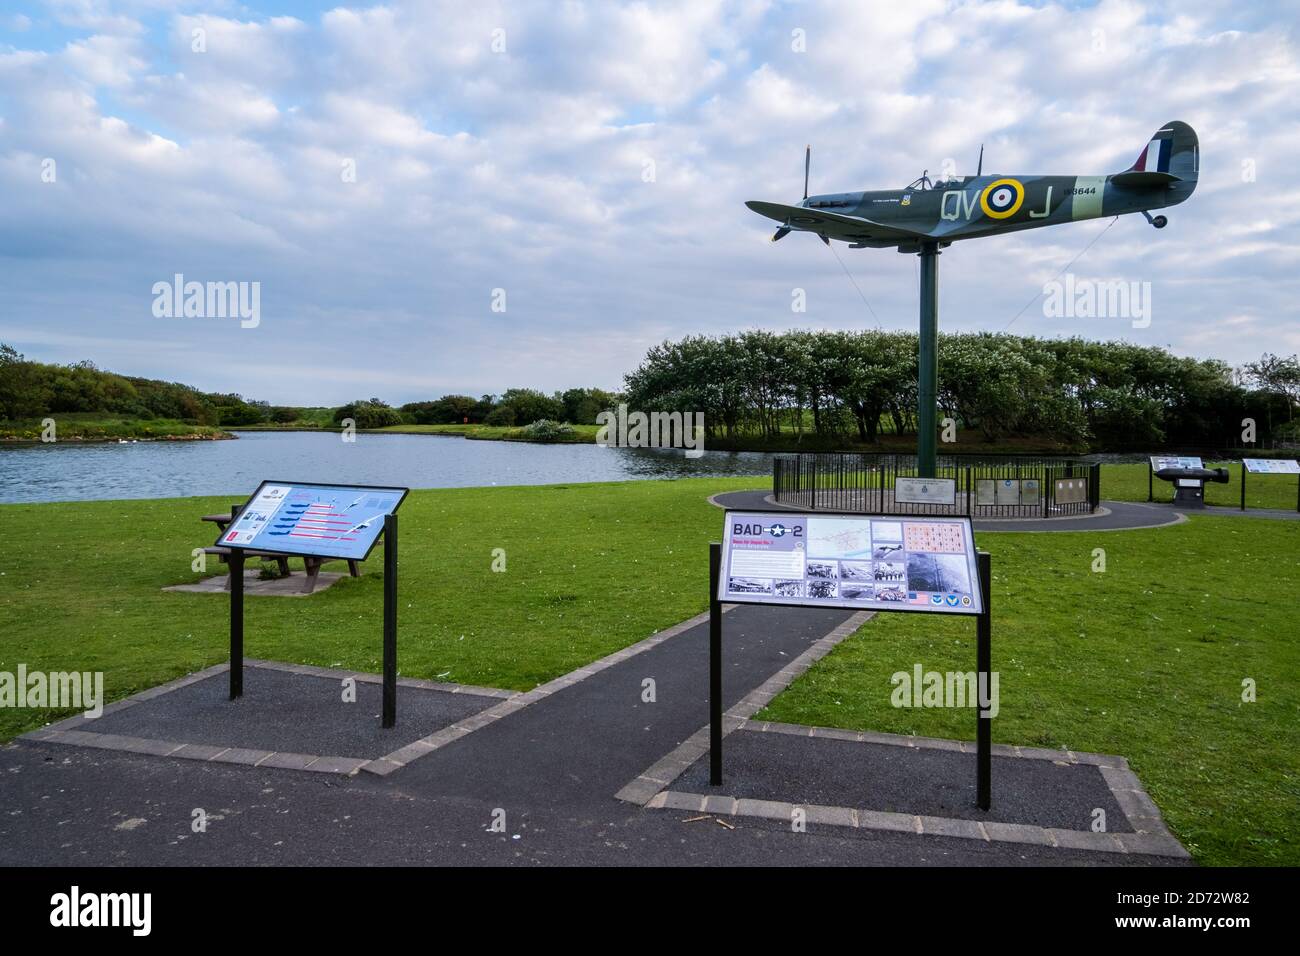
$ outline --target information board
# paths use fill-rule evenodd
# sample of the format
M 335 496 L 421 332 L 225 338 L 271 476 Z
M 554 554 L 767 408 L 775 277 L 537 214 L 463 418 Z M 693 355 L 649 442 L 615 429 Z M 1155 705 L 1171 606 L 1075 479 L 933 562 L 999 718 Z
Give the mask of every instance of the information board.
M 954 505 L 956 494 L 956 479 L 897 477 L 895 481 L 895 492 L 894 499 L 896 503 Z
M 1243 459 L 1243 464 L 1248 472 L 1262 474 L 1300 474 L 1300 462 L 1292 460 Z
M 237 517 L 215 542 L 220 546 L 325 558 L 362 560 L 367 557 L 383 529 L 385 516 L 396 512 L 409 490 L 404 488 L 320 484 L 297 482 L 264 481 Z
M 780 512 L 726 512 L 717 600 L 735 603 L 839 607 L 876 610 L 979 614 L 982 605 L 972 527 L 966 517 L 877 516 Z
M 1157 472 L 1166 468 L 1203 468 L 1202 458 L 1198 457 L 1172 457 L 1150 456 L 1150 466 L 1152 470 Z

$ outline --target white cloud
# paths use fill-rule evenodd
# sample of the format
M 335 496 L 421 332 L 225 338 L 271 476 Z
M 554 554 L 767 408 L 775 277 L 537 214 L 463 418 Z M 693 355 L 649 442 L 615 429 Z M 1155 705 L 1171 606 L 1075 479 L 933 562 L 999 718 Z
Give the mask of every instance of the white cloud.
M 830 252 L 806 235 L 769 245 L 770 226 L 744 209 L 744 199 L 798 199 L 804 143 L 813 144 L 813 191 L 899 186 L 950 158 L 967 174 L 985 142 L 987 171 L 1101 173 L 1127 167 L 1158 124 L 1179 117 L 1199 129 L 1204 156 L 1200 189 L 1159 234 L 1135 216 L 1120 220 L 1081 260 L 1078 270 L 1154 282 L 1160 305 L 1145 341 L 1242 362 L 1291 335 L 1300 251 L 1300 188 L 1291 174 L 1300 140 L 1296 23 L 1280 8 L 1265 16 L 1221 0 L 1179 5 L 1106 0 L 1092 7 L 1021 2 L 629 3 L 388 3 L 285 18 L 232 2 L 54 0 L 52 15 L 75 36 L 52 47 L 0 51 L 0 186 L 12 200 L 0 238 L 0 300 L 14 344 L 52 360 L 94 359 L 132 373 L 173 376 L 177 354 L 202 346 L 194 381 L 283 402 L 342 401 L 361 391 L 407 400 L 443 390 L 496 391 L 511 385 L 613 385 L 661 337 L 753 327 L 863 327 L 874 323 Z M 942 259 L 945 328 L 997 330 L 1103 227 L 1099 222 L 955 245 Z M 264 318 L 259 330 L 236 331 L 152 320 L 148 286 L 178 270 L 201 278 L 261 280 Z M 916 265 L 910 256 L 837 250 L 886 326 L 914 326 Z M 1031 307 L 1013 331 L 1122 336 L 1127 330 L 1048 323 Z M 288 365 L 325 369 L 359 360 L 343 377 L 274 374 Z M 105 330 L 148 347 L 104 351 Z M 808 290 L 809 313 L 789 312 L 792 287 Z M 40 183 L 40 161 L 57 159 L 58 183 Z M 489 294 L 507 288 L 508 313 L 489 312 Z M 791 49 L 793 29 L 805 31 L 806 53 Z M 205 30 L 206 52 L 192 50 L 193 30 Z

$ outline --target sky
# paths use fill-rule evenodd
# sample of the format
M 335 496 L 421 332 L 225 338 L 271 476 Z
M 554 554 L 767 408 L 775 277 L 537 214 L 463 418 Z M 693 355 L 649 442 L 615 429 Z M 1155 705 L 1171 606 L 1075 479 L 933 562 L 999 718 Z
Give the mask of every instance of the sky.
M 915 329 L 917 258 L 888 250 L 828 249 L 808 234 L 769 243 L 773 225 L 744 208 L 744 200 L 799 201 L 805 144 L 812 144 L 811 192 L 903 187 L 923 172 L 972 174 L 983 143 L 985 173 L 1098 175 L 1128 168 L 1161 124 L 1180 118 L 1200 134 L 1200 186 L 1160 232 L 1135 215 L 956 243 L 939 259 L 941 329 L 1127 340 L 1235 364 L 1300 350 L 1300 4 L 1211 0 L 1079 3 L 844 0 L 840 2 L 395 2 L 378 5 L 217 0 L 0 0 L 0 339 L 35 360 L 74 362 L 292 405 L 331 405 L 374 395 L 395 404 L 453 393 L 499 393 L 507 388 L 617 387 L 650 347 L 666 339 L 753 329 Z M 1150 319 L 1045 317 L 1039 294 L 1067 266 L 1075 279 L 1150 283 Z M 159 315 L 155 284 L 188 281 L 258 283 L 257 325 L 234 318 Z

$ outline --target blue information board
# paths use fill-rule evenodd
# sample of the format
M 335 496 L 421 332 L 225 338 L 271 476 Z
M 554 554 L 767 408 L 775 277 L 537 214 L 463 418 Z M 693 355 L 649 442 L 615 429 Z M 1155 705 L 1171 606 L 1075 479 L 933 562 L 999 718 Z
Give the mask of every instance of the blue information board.
M 383 530 L 385 516 L 396 512 L 409 490 L 405 488 L 320 484 L 300 482 L 264 481 L 231 525 L 223 531 L 216 544 L 224 547 L 335 559 L 365 559 Z

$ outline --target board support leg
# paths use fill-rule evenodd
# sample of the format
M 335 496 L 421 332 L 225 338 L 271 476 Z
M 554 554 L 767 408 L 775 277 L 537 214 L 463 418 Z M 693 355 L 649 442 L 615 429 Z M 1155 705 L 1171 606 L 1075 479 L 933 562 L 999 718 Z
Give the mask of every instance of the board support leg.
M 977 687 L 978 691 L 977 710 L 977 806 L 983 810 L 989 810 L 991 803 L 991 717 L 985 713 L 982 704 L 991 701 L 987 695 L 991 695 L 991 560 L 988 552 L 977 552 L 977 559 L 982 601 L 982 612 L 977 618 Z
M 710 754 L 710 785 L 719 787 L 722 782 L 722 674 L 721 657 L 722 609 L 717 590 L 721 569 L 721 543 L 715 542 L 709 544 L 709 637 L 710 643 L 709 662 Z
M 383 536 L 384 540 L 384 598 L 383 621 L 383 683 L 382 728 L 392 728 L 396 724 L 397 646 L 397 515 L 390 513 L 385 516 Z
M 230 579 L 230 654 L 229 677 L 229 699 L 233 701 L 243 695 L 244 618 L 244 574 L 245 554 L 242 548 L 232 548 L 229 553 L 228 560 Z

